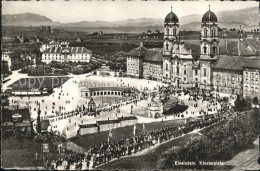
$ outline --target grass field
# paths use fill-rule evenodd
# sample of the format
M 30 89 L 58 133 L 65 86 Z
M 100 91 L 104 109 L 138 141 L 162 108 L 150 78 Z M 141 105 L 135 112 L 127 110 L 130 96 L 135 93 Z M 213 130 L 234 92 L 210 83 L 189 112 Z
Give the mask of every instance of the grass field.
M 74 137 L 70 139 L 69 140 L 86 150 L 90 148 L 95 146 L 99 146 L 101 142 L 106 142 L 108 138 L 109 131 L 102 131 L 104 132 L 100 132 L 92 134 L 87 134 L 82 136 Z M 133 137 L 133 126 L 126 126 L 128 127 L 124 127 L 115 129 L 112 130 L 112 136 L 110 139 L 115 142 L 121 138 L 125 139 Z M 150 123 L 146 123 L 145 126 L 146 131 L 149 132 L 154 131 L 163 127 L 172 126 L 176 126 L 185 121 L 183 120 L 174 120 L 172 121 L 156 122 Z M 143 124 L 137 124 L 136 127 L 136 135 L 137 135 L 143 131 Z
M 136 169 L 141 170 L 152 170 L 156 169 L 157 163 L 159 159 L 161 154 L 171 148 L 189 140 L 193 134 L 186 134 L 186 135 L 162 144 L 156 148 L 148 151 L 147 153 L 142 155 L 138 156 L 125 157 L 114 161 L 103 165 L 98 168 L 98 169 L 107 170 L 121 169 L 134 170 Z M 213 170 L 230 170 L 234 167 L 229 165 L 225 165 L 223 166 L 217 166 L 210 168 Z M 207 132 L 215 127 L 217 125 L 213 125 L 211 126 L 206 128 L 201 131 L 202 132 L 207 131 Z M 227 122 L 225 121 L 221 121 L 223 122 L 218 123 L 218 125 L 221 125 Z
M 36 142 L 34 140 L 30 139 L 18 139 L 14 137 L 10 137 L 12 138 L 2 139 L 1 144 L 1 158 L 2 168 L 12 168 L 16 167 L 20 168 L 27 167 L 42 167 L 43 165 L 42 143 Z M 57 142 L 51 142 L 53 143 L 49 143 L 49 148 L 50 152 L 49 155 L 50 159 L 56 159 L 60 156 L 57 152 L 57 145 L 56 147 Z M 38 159 L 35 159 L 35 154 L 37 153 L 38 155 Z
M 48 88 L 46 89 L 58 87 L 65 83 L 71 77 L 33 77 L 31 78 L 22 78 L 18 80 L 12 84 L 7 87 L 13 88 L 11 89 L 13 90 L 28 90 L 35 89 Z

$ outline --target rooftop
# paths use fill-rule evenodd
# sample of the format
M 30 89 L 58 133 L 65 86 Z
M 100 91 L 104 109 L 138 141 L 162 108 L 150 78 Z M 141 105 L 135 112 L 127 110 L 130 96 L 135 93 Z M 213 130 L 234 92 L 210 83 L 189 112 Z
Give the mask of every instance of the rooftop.
M 120 123 L 120 121 L 118 120 L 102 120 L 101 121 L 97 121 L 95 122 L 99 125 L 110 124 L 116 123 Z
M 91 53 L 92 51 L 87 49 L 84 47 L 52 47 L 50 48 L 49 48 L 42 52 L 43 53 L 60 53 L 58 54 L 66 52 L 67 53 Z

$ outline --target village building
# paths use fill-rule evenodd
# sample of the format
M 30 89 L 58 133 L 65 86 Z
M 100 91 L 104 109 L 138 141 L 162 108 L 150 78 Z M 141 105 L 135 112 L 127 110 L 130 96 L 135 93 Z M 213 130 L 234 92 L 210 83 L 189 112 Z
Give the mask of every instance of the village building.
M 127 55 L 127 75 L 130 77 L 152 79 L 173 85 L 175 87 L 183 88 L 196 87 L 227 93 L 243 95 L 245 97 L 256 97 L 260 98 L 259 91 L 259 45 L 259 38 L 254 37 L 257 32 L 249 32 L 243 31 L 241 27 L 237 32 L 235 28 L 228 32 L 226 29 L 219 34 L 218 20 L 216 15 L 210 9 L 202 16 L 201 27 L 200 45 L 186 45 L 179 35 L 179 20 L 176 14 L 171 11 L 166 17 L 164 23 L 164 41 L 163 45 L 162 56 L 151 55 L 152 53 L 157 54 L 146 49 L 141 42 L 140 46 L 130 51 Z M 158 77 L 161 73 L 152 71 L 160 68 L 160 63 L 162 59 L 162 80 Z M 254 77 L 252 78 L 248 76 L 248 73 L 253 73 Z M 154 63 L 154 59 L 157 59 L 155 66 Z M 230 37 L 228 39 L 224 37 Z
M 106 96 L 130 96 L 135 94 L 136 90 L 130 87 L 88 87 L 90 88 L 85 88 L 81 89 L 81 97 L 85 97 Z
M 84 47 L 62 47 L 59 46 L 55 47 L 51 47 L 47 49 L 42 52 L 42 62 L 46 63 L 47 64 L 53 61 L 62 62 L 72 61 L 73 62 L 85 62 L 89 63 L 92 57 L 92 51 L 89 50 Z
M 43 52 L 48 49 L 51 48 L 60 47 L 64 47 L 68 48 L 69 46 L 69 42 L 67 41 L 63 41 L 57 40 L 59 41 L 52 40 L 52 41 L 46 44 L 42 44 L 40 47 L 40 51 Z

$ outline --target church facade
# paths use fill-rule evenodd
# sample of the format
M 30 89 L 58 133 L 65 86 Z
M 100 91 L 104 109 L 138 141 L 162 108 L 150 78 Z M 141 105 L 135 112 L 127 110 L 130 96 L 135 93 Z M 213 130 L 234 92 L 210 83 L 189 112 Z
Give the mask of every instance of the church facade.
M 177 15 L 171 11 L 166 17 L 164 21 L 164 38 L 162 54 L 162 63 L 159 63 L 162 68 L 162 74 L 161 81 L 165 83 L 170 84 L 177 88 L 197 87 L 230 94 L 239 94 L 245 97 L 256 97 L 260 98 L 260 93 L 259 89 L 260 85 L 259 79 L 260 63 L 260 58 L 254 58 L 238 56 L 230 54 L 226 55 L 220 54 L 220 43 L 218 31 L 218 22 L 217 17 L 210 9 L 202 16 L 200 43 L 199 49 L 200 53 L 199 57 L 194 57 L 191 50 L 186 47 L 184 42 L 180 37 L 179 30 L 180 24 Z M 131 51 L 128 56 L 127 63 L 127 72 L 129 75 L 134 74 L 140 78 L 143 74 L 145 69 L 143 66 L 143 62 L 147 49 L 142 46 Z M 135 66 L 136 71 L 132 73 L 130 72 L 131 66 Z M 244 33 L 240 29 L 239 33 L 240 37 L 239 41 L 243 41 L 240 35 Z M 132 60 L 133 56 L 138 56 L 138 61 Z M 149 63 L 149 59 L 144 62 Z

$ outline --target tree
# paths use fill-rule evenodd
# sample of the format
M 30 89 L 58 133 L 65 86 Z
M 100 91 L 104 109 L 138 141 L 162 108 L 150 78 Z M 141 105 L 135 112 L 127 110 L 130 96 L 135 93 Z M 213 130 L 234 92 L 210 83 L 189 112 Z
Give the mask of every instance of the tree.
M 40 116 L 41 112 L 40 107 L 37 112 L 38 116 L 37 117 L 37 132 L 40 133 L 41 133 L 41 125 Z

